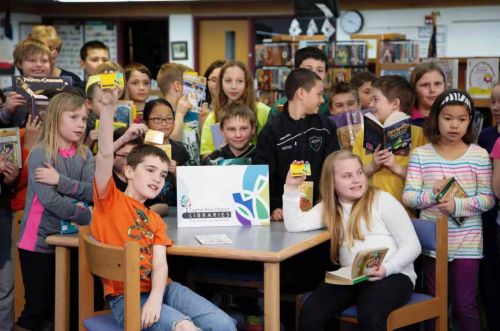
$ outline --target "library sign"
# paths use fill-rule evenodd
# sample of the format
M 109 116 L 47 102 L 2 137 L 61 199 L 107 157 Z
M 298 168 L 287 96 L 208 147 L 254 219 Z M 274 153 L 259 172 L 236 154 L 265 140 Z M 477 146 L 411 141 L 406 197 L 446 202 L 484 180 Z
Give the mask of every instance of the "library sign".
M 269 225 L 270 220 L 269 203 L 269 173 L 267 165 L 231 165 L 227 166 L 179 166 L 176 171 L 177 179 L 177 227 L 237 226 Z

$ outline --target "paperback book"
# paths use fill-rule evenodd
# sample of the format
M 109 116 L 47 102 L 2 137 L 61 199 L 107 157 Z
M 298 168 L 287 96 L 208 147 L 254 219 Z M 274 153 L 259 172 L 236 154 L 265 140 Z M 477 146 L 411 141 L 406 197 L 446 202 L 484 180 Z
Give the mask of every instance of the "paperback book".
M 339 142 L 342 148 L 345 149 L 351 150 L 354 144 L 355 137 L 358 132 L 363 129 L 363 113 L 359 110 L 355 110 L 357 111 L 348 112 L 332 115 L 329 118 L 336 124 L 337 130 L 337 134 Z
M 205 100 L 206 86 L 206 78 L 203 76 L 198 76 L 197 72 L 186 71 L 183 75 L 183 95 L 187 96 L 189 101 L 193 107 L 191 111 L 199 112 L 201 105 L 202 101 Z
M 446 201 L 453 198 L 467 198 L 468 196 L 459 183 L 454 177 L 450 177 L 447 182 L 440 192 L 436 196 L 436 202 Z M 461 217 L 451 216 L 453 220 L 457 222 L 461 226 L 466 218 Z
M 71 88 L 72 84 L 72 78 L 64 76 L 56 77 L 36 77 L 13 75 L 12 78 L 12 84 L 14 91 L 22 95 L 26 99 L 28 110 L 32 117 L 33 118 L 37 116 L 43 117 L 50 99 L 44 94 L 50 91 L 62 91 Z
M 346 267 L 342 267 L 335 271 L 328 271 L 325 275 L 325 282 L 330 284 L 345 285 L 353 285 L 368 279 L 368 273 L 378 268 L 382 263 L 388 251 L 387 247 L 383 247 L 379 248 L 375 248 L 362 250 L 356 253 L 352 266 Z
M 466 91 L 474 98 L 490 98 L 493 87 L 498 82 L 499 66 L 499 58 L 470 58 L 467 60 L 466 81 Z
M 364 117 L 364 141 L 363 145 L 367 152 L 373 153 L 379 144 L 381 149 L 388 149 L 394 153 L 400 155 L 408 155 L 411 147 L 411 119 L 407 114 L 400 112 L 394 112 L 389 115 L 383 124 L 371 113 L 366 113 Z
M 8 128 L 0 129 L 0 172 L 2 172 L 6 165 L 9 163 L 13 164 L 20 168 L 22 167 L 21 145 L 20 134 L 20 130 L 17 126 L 13 128 Z

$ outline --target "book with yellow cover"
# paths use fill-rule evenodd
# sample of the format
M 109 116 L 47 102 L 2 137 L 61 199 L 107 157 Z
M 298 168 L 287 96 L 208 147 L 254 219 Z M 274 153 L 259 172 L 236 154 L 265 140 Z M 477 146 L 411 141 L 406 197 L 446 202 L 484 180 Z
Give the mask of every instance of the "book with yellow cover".
M 452 198 L 467 198 L 468 196 L 459 183 L 454 177 L 450 177 L 447 182 L 443 188 L 436 196 L 436 202 L 446 201 Z M 465 218 L 461 217 L 451 216 L 459 225 L 463 225 Z
M 338 270 L 325 272 L 325 282 L 330 284 L 343 285 L 353 285 L 368 279 L 368 273 L 373 270 L 378 268 L 382 263 L 388 251 L 388 247 L 375 248 L 362 250 L 356 253 L 352 266 L 339 268 Z

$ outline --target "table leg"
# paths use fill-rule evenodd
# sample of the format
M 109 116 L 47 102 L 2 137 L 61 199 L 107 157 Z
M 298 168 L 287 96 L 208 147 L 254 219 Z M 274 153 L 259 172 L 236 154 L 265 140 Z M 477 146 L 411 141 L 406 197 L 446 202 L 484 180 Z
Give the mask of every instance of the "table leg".
M 267 262 L 268 263 L 264 263 L 264 322 L 265 330 L 276 331 L 280 330 L 280 264 Z
M 55 251 L 55 270 L 56 274 L 55 277 L 56 281 L 55 288 L 55 331 L 64 331 L 69 330 L 69 298 L 70 276 L 70 250 L 68 247 L 56 246 Z

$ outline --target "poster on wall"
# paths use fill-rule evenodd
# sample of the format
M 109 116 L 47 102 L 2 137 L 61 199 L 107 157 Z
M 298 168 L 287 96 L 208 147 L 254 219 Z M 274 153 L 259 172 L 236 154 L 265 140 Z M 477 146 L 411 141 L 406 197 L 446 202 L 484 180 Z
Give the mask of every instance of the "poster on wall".
M 86 42 L 93 40 L 98 40 L 102 42 L 109 47 L 110 54 L 110 60 L 116 62 L 117 60 L 117 29 L 115 24 L 108 22 L 86 22 L 85 24 L 84 37 Z
M 267 165 L 231 165 L 229 166 L 183 166 L 177 167 L 177 227 L 247 226 L 270 225 L 269 202 L 269 171 Z
M 83 79 L 83 71 L 80 67 L 80 49 L 84 43 L 83 28 L 80 24 L 55 24 L 55 27 L 63 41 L 63 45 L 56 64 L 61 68 L 74 73 Z
M 467 60 L 466 83 L 466 91 L 474 98 L 490 98 L 493 87 L 498 81 L 499 69 L 499 58 L 470 58 Z

